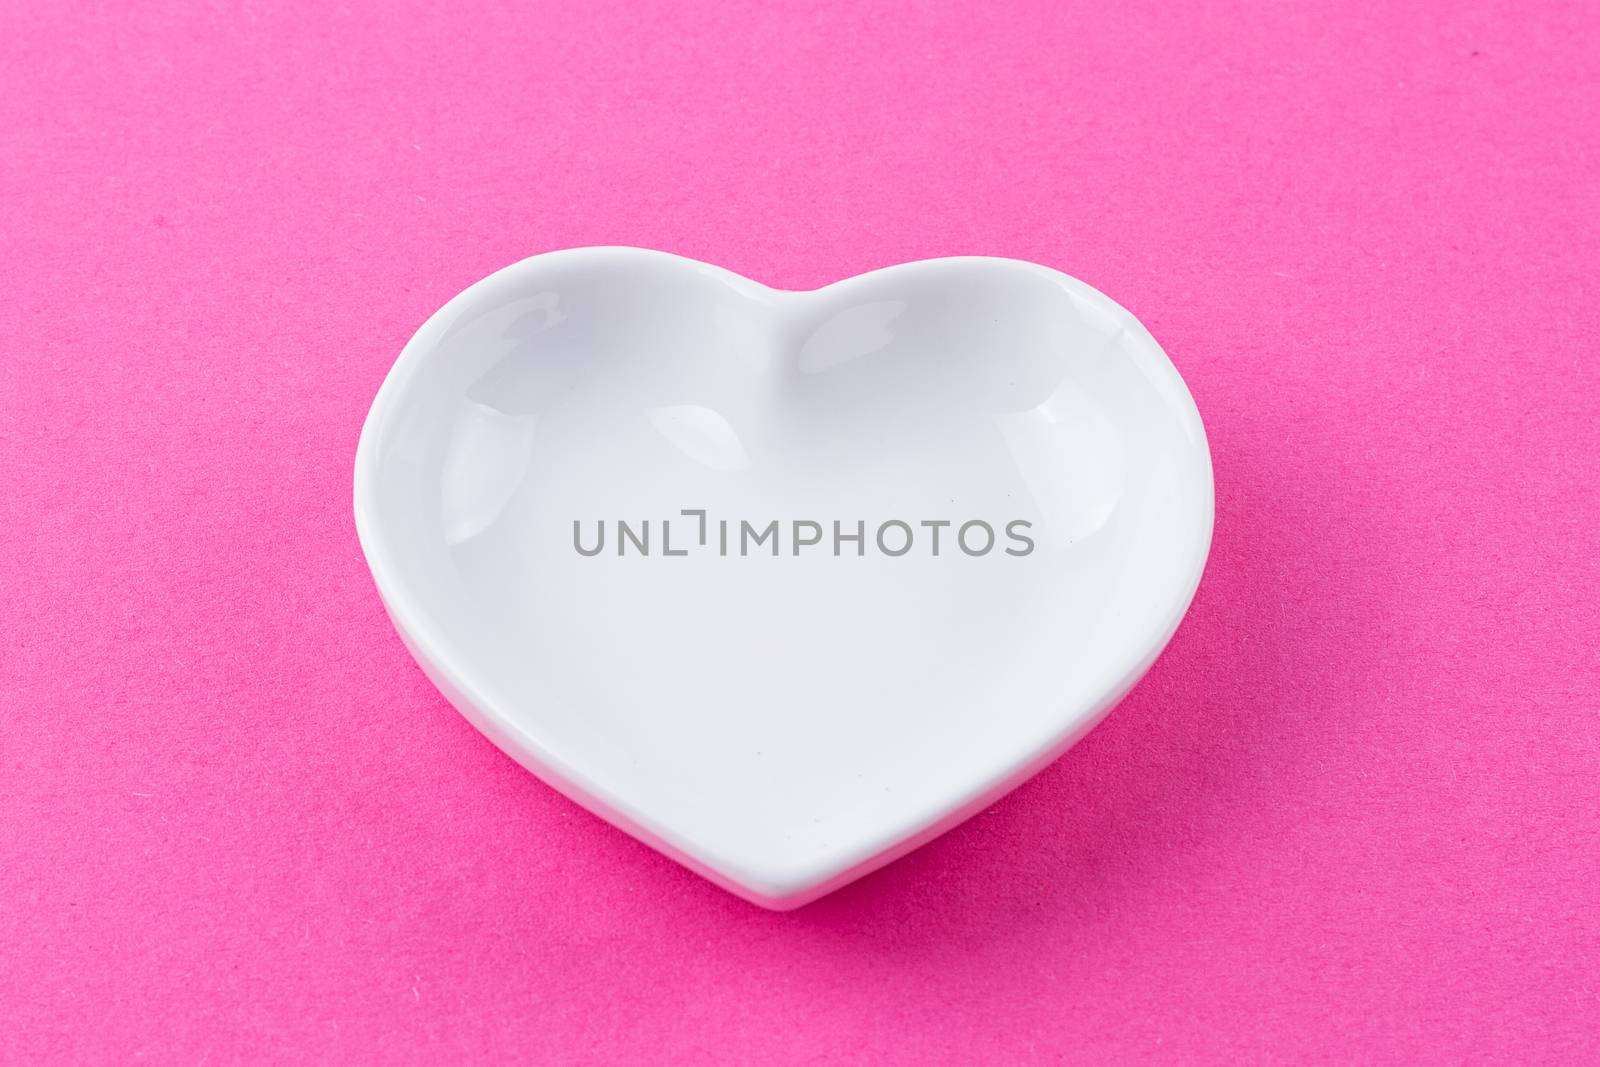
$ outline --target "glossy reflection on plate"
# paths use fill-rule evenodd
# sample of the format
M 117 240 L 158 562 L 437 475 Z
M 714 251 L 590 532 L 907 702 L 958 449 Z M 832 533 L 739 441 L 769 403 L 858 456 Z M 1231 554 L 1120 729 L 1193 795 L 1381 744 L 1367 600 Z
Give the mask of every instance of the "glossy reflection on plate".
M 978 258 L 932 260 L 888 268 L 805 293 L 773 290 L 722 269 L 654 251 L 600 247 L 539 255 L 494 274 L 450 301 L 408 343 L 373 403 L 357 453 L 354 502 L 360 539 L 388 612 L 419 663 L 452 703 L 509 754 L 572 799 L 736 893 L 767 907 L 795 907 L 893 859 L 1016 785 L 1089 729 L 1147 670 L 1189 606 L 1210 545 L 1214 491 L 1202 424 L 1182 380 L 1148 332 L 1128 313 L 1081 281 L 1027 262 Z

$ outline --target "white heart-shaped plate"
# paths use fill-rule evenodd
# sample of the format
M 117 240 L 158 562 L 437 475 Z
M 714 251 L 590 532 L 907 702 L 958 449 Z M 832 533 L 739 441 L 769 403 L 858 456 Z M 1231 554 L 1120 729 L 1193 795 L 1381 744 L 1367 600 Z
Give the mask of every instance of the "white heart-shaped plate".
M 776 291 L 715 266 L 636 248 L 586 248 L 533 256 L 457 295 L 414 335 L 380 389 L 362 432 L 355 468 L 355 516 L 361 543 L 387 610 L 417 661 L 450 701 L 508 754 L 567 796 L 737 894 L 769 908 L 796 907 L 887 862 L 968 816 L 1043 766 L 1096 722 L 1149 668 L 1189 606 L 1210 548 L 1213 480 L 1202 423 L 1183 381 L 1150 334 L 1121 307 L 1082 282 L 1038 265 L 1005 259 L 953 258 L 898 265 L 807 292 Z

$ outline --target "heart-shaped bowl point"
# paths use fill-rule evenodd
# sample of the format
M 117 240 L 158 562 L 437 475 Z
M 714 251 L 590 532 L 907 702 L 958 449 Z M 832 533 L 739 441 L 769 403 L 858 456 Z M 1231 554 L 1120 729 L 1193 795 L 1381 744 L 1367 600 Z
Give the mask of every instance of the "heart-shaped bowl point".
M 354 479 L 358 535 L 389 615 L 420 665 L 451 702 L 506 752 L 562 793 L 732 891 L 769 908 L 795 907 L 873 869 L 959 821 L 1032 774 L 1090 728 L 1145 672 L 1173 633 L 1195 592 L 1212 538 L 1213 484 L 1204 428 L 1185 385 L 1156 342 L 1130 314 L 1084 283 L 1036 264 L 984 257 L 932 260 L 891 267 L 808 292 L 777 291 L 709 264 L 634 248 L 587 248 L 534 256 L 469 287 L 431 318 L 407 345 L 380 390 L 361 435 Z

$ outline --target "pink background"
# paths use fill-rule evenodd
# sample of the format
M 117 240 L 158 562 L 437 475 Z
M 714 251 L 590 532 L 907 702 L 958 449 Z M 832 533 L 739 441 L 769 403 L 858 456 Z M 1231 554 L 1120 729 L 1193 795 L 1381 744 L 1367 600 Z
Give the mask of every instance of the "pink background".
M 621 1062 L 1568 1061 L 1600 1058 L 1600 570 L 1599 11 L 1583 4 L 930 4 L 779 9 L 697 5 L 189 5 L 141 13 L 9 0 L 0 15 L 0 697 L 0 1055 L 105 1062 L 580 1060 Z M 890 868 L 795 914 L 767 914 L 726 895 L 566 802 L 494 750 L 433 692 L 388 627 L 357 547 L 349 504 L 353 449 L 368 403 L 401 344 L 434 308 L 484 273 L 543 249 L 633 243 L 713 261 L 777 286 L 808 287 L 896 261 L 966 252 L 1030 258 L 1084 277 L 1143 317 L 1187 378 L 1212 435 L 1219 503 L 1214 554 L 1190 617 L 1148 680 L 1082 745 L 994 808 Z

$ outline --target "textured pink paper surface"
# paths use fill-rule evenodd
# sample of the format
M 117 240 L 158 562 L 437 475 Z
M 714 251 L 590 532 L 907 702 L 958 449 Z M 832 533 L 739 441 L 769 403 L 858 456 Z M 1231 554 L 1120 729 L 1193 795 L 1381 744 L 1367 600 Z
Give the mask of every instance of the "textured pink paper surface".
M 997 1062 L 1570 1062 L 1600 1057 L 1600 572 L 1599 13 L 1589 4 L 1101 4 L 730 7 L 721 4 L 489 5 L 34 5 L 0 7 L 0 255 L 0 1055 L 17 1062 Z M 435 695 L 388 626 L 356 545 L 349 502 L 353 449 L 365 410 L 399 347 L 430 312 L 471 281 L 528 253 L 599 242 L 647 245 L 710 260 L 774 285 L 805 288 L 896 261 L 966 252 L 1031 258 L 1088 279 L 1142 317 L 1186 376 L 1212 435 L 1218 506 L 1215 551 L 1190 617 L 1147 681 L 1081 746 L 991 810 L 880 873 L 795 914 L 768 914 L 732 898 L 563 800 L 500 754 Z

